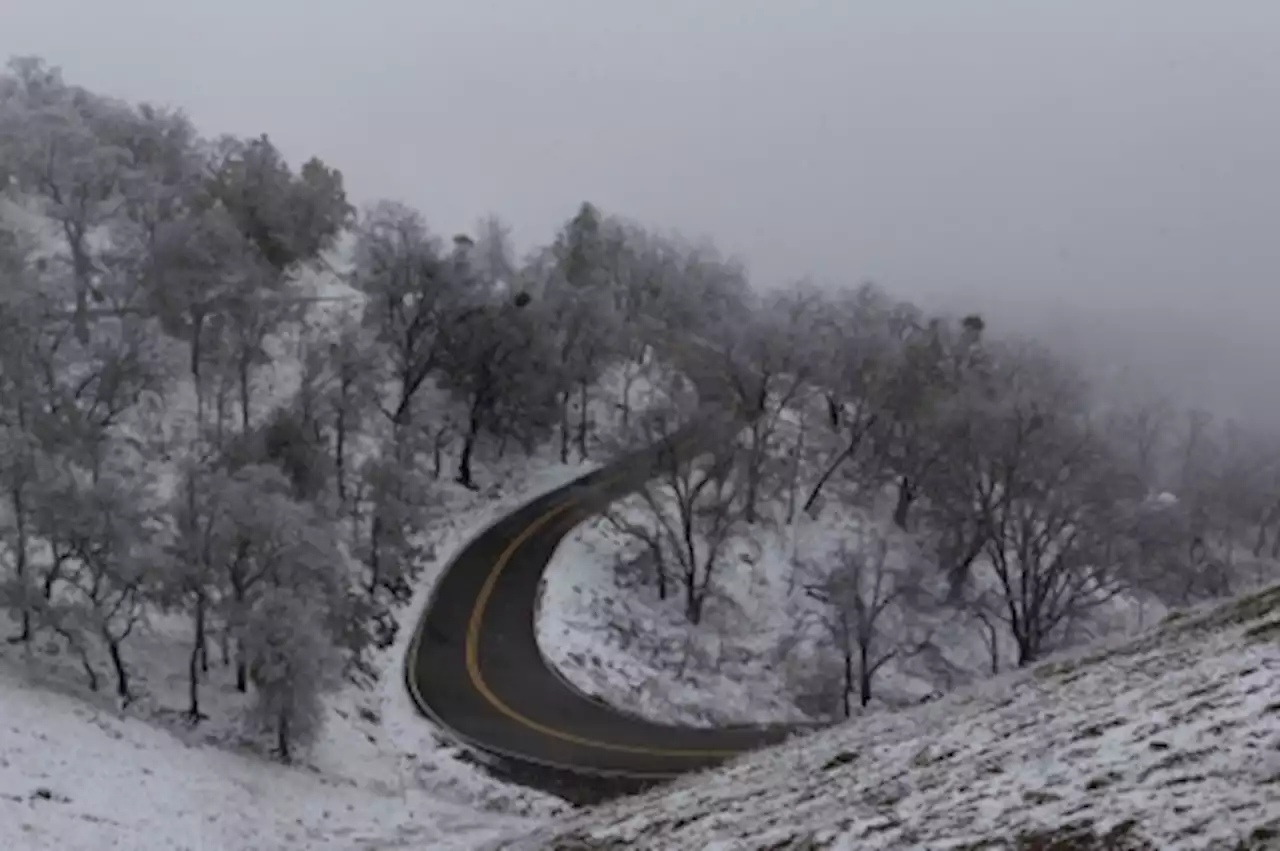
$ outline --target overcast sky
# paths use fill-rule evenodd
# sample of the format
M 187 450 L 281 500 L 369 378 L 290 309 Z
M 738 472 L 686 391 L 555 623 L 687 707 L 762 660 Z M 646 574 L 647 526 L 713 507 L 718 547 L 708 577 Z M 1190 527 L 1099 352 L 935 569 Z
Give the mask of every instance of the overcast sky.
M 71 80 L 106 93 L 185 106 L 205 132 L 269 133 L 293 159 L 315 153 L 342 168 L 358 201 L 389 195 L 413 203 L 446 235 L 495 210 L 511 222 L 521 243 L 544 239 L 584 198 L 646 222 L 713 238 L 723 249 L 747 259 L 759 283 L 778 283 L 807 274 L 826 280 L 875 279 L 904 294 L 980 300 L 992 313 L 1027 311 L 1052 324 L 1072 311 L 1122 324 L 1140 307 L 1147 315 L 1139 343 L 1193 362 L 1216 358 L 1206 380 L 1219 383 L 1246 361 L 1257 373 L 1240 393 L 1261 394 L 1280 357 L 1271 329 L 1280 313 L 1280 0 L 621 0 L 216 0 L 0 0 L 0 54 L 34 53 L 62 66 Z

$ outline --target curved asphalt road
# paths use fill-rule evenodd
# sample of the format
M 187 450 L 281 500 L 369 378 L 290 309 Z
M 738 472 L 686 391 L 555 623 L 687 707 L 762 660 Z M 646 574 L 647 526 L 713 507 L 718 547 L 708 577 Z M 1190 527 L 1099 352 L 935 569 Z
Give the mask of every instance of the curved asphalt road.
M 775 727 L 689 728 L 653 723 L 622 713 L 578 692 L 551 669 L 538 650 L 534 622 L 541 576 L 558 543 L 574 526 L 646 482 L 662 446 L 643 449 L 526 504 L 479 535 L 453 560 L 438 583 L 410 643 L 405 670 L 407 687 L 419 710 L 466 744 L 488 756 L 484 762 L 506 776 L 581 803 L 589 803 L 719 763 L 742 752 L 785 739 L 795 728 Z M 727 385 L 712 359 L 681 346 L 687 372 L 697 385 L 703 417 L 673 436 L 670 443 L 683 459 L 728 438 L 742 426 Z

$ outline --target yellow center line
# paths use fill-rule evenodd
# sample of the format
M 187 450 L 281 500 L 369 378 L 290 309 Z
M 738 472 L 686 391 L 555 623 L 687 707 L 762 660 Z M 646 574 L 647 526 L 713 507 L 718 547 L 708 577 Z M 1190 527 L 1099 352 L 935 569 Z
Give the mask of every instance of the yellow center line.
M 503 572 L 520 547 L 550 522 L 580 504 L 580 500 L 570 499 L 552 508 L 529 524 L 508 545 L 498 557 L 478 594 L 468 624 L 465 646 L 465 662 L 469 678 L 476 691 L 498 712 L 520 726 L 551 738 L 598 750 L 656 757 L 672 757 L 721 759 L 739 755 L 742 749 L 669 748 L 625 745 L 590 738 L 555 728 L 530 718 L 510 706 L 489 687 L 479 661 L 479 644 L 488 605 Z M 409 684 L 418 704 L 425 707 L 417 682 L 416 665 L 426 614 L 409 646 Z M 624 478 L 627 472 L 603 478 L 594 488 L 602 489 Z M 685 344 L 675 343 L 682 349 Z
M 740 754 L 741 749 L 723 749 L 669 748 L 623 745 L 582 736 L 555 728 L 532 719 L 516 710 L 495 694 L 486 681 L 479 663 L 479 645 L 486 609 L 503 571 L 520 547 L 551 521 L 580 503 L 576 500 L 567 500 L 546 512 L 523 529 L 500 554 L 479 593 L 469 621 L 465 649 L 465 659 L 469 677 L 476 691 L 498 712 L 519 725 L 543 735 L 582 746 L 606 751 L 659 757 L 726 758 Z M 615 475 L 601 482 L 602 487 L 619 480 L 623 476 Z

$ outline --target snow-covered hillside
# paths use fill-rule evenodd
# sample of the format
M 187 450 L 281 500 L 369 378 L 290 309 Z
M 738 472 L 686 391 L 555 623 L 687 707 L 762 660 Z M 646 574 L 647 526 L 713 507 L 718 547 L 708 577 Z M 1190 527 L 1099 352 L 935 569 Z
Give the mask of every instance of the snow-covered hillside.
M 595 463 L 560 463 L 550 446 L 530 459 L 517 452 L 501 459 L 485 452 L 479 473 L 485 486 L 478 492 L 442 480 L 437 496 L 441 504 L 425 534 L 435 548 L 412 602 L 398 611 L 398 640 L 376 657 L 377 683 L 372 689 L 350 685 L 329 697 L 324 730 L 316 745 L 291 768 L 268 761 L 239 721 L 250 698 L 234 689 L 231 672 L 215 654 L 203 707 L 209 718 L 193 731 L 181 716 L 185 698 L 190 626 L 186 620 L 151 612 L 129 642 L 130 666 L 136 700 L 124 711 L 110 698 L 87 690 L 79 663 L 54 642 L 0 646 L 0 847 L 18 849 L 174 849 L 242 851 L 246 849 L 467 848 L 503 829 L 564 810 L 562 802 L 533 791 L 495 781 L 420 715 L 405 692 L 400 672 L 407 645 L 433 583 L 456 551 L 475 535 L 521 503 L 594 469 Z M 297 383 L 297 364 L 284 357 L 263 375 L 264 396 L 282 400 Z M 600 440 L 607 441 L 616 411 L 609 400 L 620 378 L 611 372 L 592 411 Z M 0 615 L 0 626 L 8 634 L 16 627 Z M 637 410 L 643 410 L 643 392 L 637 392 Z
M 568 535 L 548 566 L 538 620 L 540 646 L 547 659 L 572 685 L 617 707 L 659 721 L 697 725 L 807 721 L 836 709 L 828 627 L 823 621 L 823 610 L 806 591 L 844 542 L 869 549 L 872 540 L 885 540 L 892 550 L 888 570 L 901 569 L 914 556 L 912 539 L 892 527 L 892 492 L 859 506 L 831 498 L 814 514 L 796 511 L 789 522 L 783 521 L 785 495 L 774 495 L 764 507 L 762 523 L 736 526 L 717 562 L 702 623 L 691 625 L 681 608 L 680 581 L 673 577 L 665 600 L 657 592 L 648 546 L 607 517 L 591 519 Z M 931 626 L 944 653 L 892 661 L 878 675 L 877 704 L 906 705 L 986 674 L 990 665 L 982 637 L 969 620 L 944 617 Z M 622 525 L 652 523 L 652 508 L 634 496 L 613 507 Z M 796 444 L 800 410 L 783 410 L 773 438 L 785 446 Z M 658 492 L 659 499 L 673 502 L 670 492 Z
M 1215 795 L 1251 820 L 1269 802 L 1267 782 L 1228 802 L 1221 783 L 1278 776 L 1247 743 L 1272 722 L 1270 648 L 1228 623 L 1195 639 L 1174 627 L 1129 651 L 978 686 L 977 680 L 1100 636 L 1132 631 L 1169 610 L 1275 581 L 1280 565 L 1280 432 L 1174 406 L 1157 394 L 1110 402 L 1092 391 L 1079 368 L 1031 341 L 992 335 L 982 315 L 936 316 L 869 283 L 753 292 L 744 266 L 708 246 L 581 205 L 548 242 L 517 259 L 508 227 L 495 215 L 447 241 L 423 212 L 384 198 L 355 214 L 339 170 L 317 155 L 296 169 L 266 135 L 205 137 L 182 112 L 134 106 L 67 83 L 60 70 L 28 57 L 0 74 L 0 717 L 0 839 L 18 847 L 441 847 L 519 833 L 566 808 L 547 796 L 498 783 L 416 712 L 402 686 L 402 666 L 432 584 L 464 541 L 523 501 L 637 445 L 661 447 L 628 460 L 651 465 L 649 482 L 566 540 L 544 585 L 539 628 L 544 653 L 572 684 L 630 712 L 693 724 L 859 716 L 856 725 L 681 788 L 689 820 L 640 800 L 641 825 L 596 821 L 624 847 L 728 847 L 786 827 L 773 846 L 918 845 L 923 831 L 1004 836 L 1031 817 L 1113 816 L 1142 796 L 1170 809 L 1160 839 L 1212 836 L 1196 819 Z M 687 443 L 683 432 L 713 369 L 721 412 Z M 1187 728 L 1223 744 L 1229 763 L 1182 737 Z M 1159 785 L 1198 758 L 1213 771 Z M 1267 595 L 1232 611 L 1262 618 Z M 742 818 L 699 823 L 703 806 Z M 1137 749 L 1084 751 L 1129 736 Z M 945 694 L 936 708 L 885 716 Z
M 20 851 L 242 851 L 257 849 L 329 849 L 467 848 L 519 820 L 450 801 L 399 774 L 394 756 L 381 761 L 382 779 L 354 779 L 315 768 L 289 768 L 206 745 L 187 745 L 167 731 L 23 677 L 19 666 L 0 666 L 0 847 Z M 359 768 L 371 769 L 369 747 L 349 750 Z M 448 764 L 441 763 L 438 787 L 447 787 Z M 338 759 L 342 747 L 331 737 L 327 748 Z
M 183 704 L 187 624 L 153 618 L 132 645 L 139 698 L 125 713 L 110 699 L 87 692 L 76 662 L 40 644 L 28 658 L 20 647 L 0 644 L 0 847 L 18 849 L 174 849 L 242 851 L 246 849 L 466 848 L 498 827 L 521 823 L 521 816 L 553 814 L 563 808 L 556 799 L 494 781 L 444 740 L 412 706 L 399 675 L 406 643 L 435 576 L 465 541 L 521 502 L 583 473 L 583 467 L 547 462 L 504 476 L 496 494 L 473 494 L 459 487 L 434 532 L 439 557 L 429 564 L 416 600 L 401 612 L 400 640 L 379 657 L 382 674 L 373 692 L 351 686 L 331 697 L 324 735 L 296 767 L 277 766 L 251 750 L 237 719 L 247 697 L 234 691 L 227 670 L 215 668 L 206 709 L 211 718 L 193 732 L 177 717 Z
M 710 572 L 704 617 L 693 624 L 683 609 L 681 573 L 688 567 L 680 553 L 680 489 L 687 493 L 694 480 L 650 486 L 651 501 L 634 495 L 611 508 L 613 516 L 591 519 L 569 534 L 548 566 L 539 613 L 539 642 L 548 661 L 574 686 L 615 706 L 655 720 L 695 725 L 806 720 L 839 714 L 841 677 L 831 609 L 814 599 L 825 577 L 840 567 L 843 549 L 862 562 L 859 595 L 882 594 L 885 613 L 866 625 L 875 674 L 871 706 L 909 706 L 1012 666 L 1019 654 L 1001 602 L 1012 590 L 1003 589 L 985 550 L 975 557 L 964 602 L 951 602 L 927 528 L 904 531 L 894 521 L 897 487 L 868 488 L 857 480 L 857 469 L 831 479 L 810 512 L 799 508 L 831 456 L 817 450 L 826 415 L 821 388 L 806 388 L 778 407 L 765 430 L 774 488 L 761 500 L 758 520 L 744 523 L 741 513 L 742 485 L 737 484 L 735 516 L 711 568 L 698 566 L 699 581 Z M 1169 611 L 1169 603 L 1139 581 L 1112 588 L 1098 601 L 1063 619 L 1056 647 L 1078 645 L 1098 638 L 1130 635 L 1155 623 Z M 1236 592 L 1275 581 L 1280 563 L 1233 543 L 1222 563 Z M 649 529 L 662 539 L 667 589 L 660 595 Z M 1142 573 L 1175 572 L 1176 558 L 1152 549 Z M 749 429 L 740 435 L 739 464 L 750 466 Z M 708 552 L 700 521 L 690 517 L 697 550 Z M 1177 499 L 1162 493 L 1153 510 L 1174 511 Z M 912 603 L 897 605 L 899 593 L 920 592 Z M 667 521 L 656 518 L 654 501 L 666 507 Z
M 757 849 L 1062 849 L 1068 851 L 1115 849 L 1264 849 L 1280 847 L 1280 590 L 1273 588 L 1200 613 L 1176 614 L 1136 640 L 1099 646 L 947 695 L 927 705 L 900 712 L 872 712 L 842 726 L 738 761 L 720 771 L 685 778 L 667 789 L 616 802 L 525 837 L 511 835 L 487 847 L 509 851 L 548 849 L 634 849 L 638 851 L 753 851 Z

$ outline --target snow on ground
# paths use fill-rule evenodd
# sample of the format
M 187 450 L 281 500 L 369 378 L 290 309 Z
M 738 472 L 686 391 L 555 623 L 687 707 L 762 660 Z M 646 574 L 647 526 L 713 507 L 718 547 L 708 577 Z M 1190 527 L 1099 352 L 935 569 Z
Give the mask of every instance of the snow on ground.
M 659 600 L 651 585 L 641 583 L 642 564 L 619 557 L 634 549 L 606 521 L 592 520 L 572 532 L 559 547 L 546 576 L 537 625 L 539 647 L 549 662 L 571 685 L 616 707 L 651 719 L 693 725 L 711 725 L 762 720 L 803 719 L 787 696 L 786 678 L 768 662 L 777 652 L 777 634 L 760 630 L 738 633 L 733 624 L 749 625 L 749 621 L 723 616 L 725 605 L 712 606 L 708 620 L 723 621 L 724 630 L 690 630 L 677 599 Z M 745 540 L 726 557 L 726 570 L 746 586 L 765 580 L 764 564 L 754 558 Z
M 789 567 L 798 535 L 821 541 L 849 518 L 831 515 L 817 524 L 799 523 L 781 536 L 774 527 L 764 525 L 734 539 L 722 558 L 701 626 L 692 629 L 683 614 L 680 579 L 670 578 L 667 599 L 660 599 L 645 545 L 622 532 L 606 518 L 589 519 L 567 535 L 549 563 L 543 584 L 536 627 L 540 649 L 552 668 L 572 686 L 615 707 L 653 720 L 699 726 L 810 719 L 795 706 L 796 678 L 805 676 L 803 654 L 798 652 L 805 613 L 812 610 Z M 640 521 L 647 510 L 635 496 L 612 506 L 612 511 L 625 520 Z M 648 385 L 642 400 L 649 403 L 662 392 Z
M 438 510 L 427 533 L 436 555 L 424 568 L 414 600 L 397 613 L 401 626 L 396 642 L 375 660 L 381 676 L 372 691 L 351 685 L 329 698 L 326 725 L 317 744 L 291 768 L 270 762 L 239 722 L 247 697 L 234 690 L 232 669 L 223 664 L 215 642 L 201 705 L 210 718 L 192 730 L 180 717 L 187 704 L 188 618 L 151 614 L 125 647 L 137 700 L 124 712 L 103 694 L 89 693 L 78 663 L 53 642 L 38 642 L 29 649 L 0 643 L 0 847 L 20 849 L 209 849 L 462 847 L 531 816 L 544 817 L 564 810 L 563 802 L 535 791 L 495 781 L 416 711 L 403 685 L 404 654 L 434 581 L 464 543 L 518 505 L 594 469 L 596 461 L 559 463 L 555 446 L 541 449 L 530 459 L 516 448 L 501 457 L 487 444 L 476 453 L 478 493 L 454 484 L 447 469 L 437 484 Z M 616 371 L 606 376 L 590 414 L 597 437 L 591 449 L 603 460 L 619 413 L 610 401 L 623 381 Z M 297 384 L 296 367 L 284 359 L 260 376 L 264 406 L 278 404 Z M 182 404 L 164 425 L 175 443 L 185 428 Z M 648 398 L 645 378 L 634 380 L 632 402 L 641 411 Z M 0 631 L 10 635 L 13 626 L 0 616 Z
M 524 501 L 588 472 L 617 445 L 623 391 L 637 414 L 655 398 L 650 386 L 654 361 L 611 369 L 594 390 L 588 410 L 591 461 L 561 463 L 557 446 L 546 446 L 530 458 L 514 446 L 504 454 L 483 442 L 475 456 L 477 493 L 451 481 L 456 444 L 444 447 L 445 467 L 432 492 L 438 501 L 426 536 L 435 550 L 412 603 L 397 612 L 401 627 L 396 643 L 376 659 L 380 677 L 372 690 L 351 685 L 328 698 L 328 718 L 320 739 L 291 769 L 272 763 L 239 722 L 249 697 L 239 692 L 215 642 L 200 701 L 208 720 L 192 729 L 181 716 L 187 705 L 187 663 L 191 640 L 189 619 L 150 613 L 124 647 L 136 700 L 126 711 L 105 696 L 111 689 L 104 658 L 93 658 L 103 679 L 102 694 L 90 693 L 80 666 L 57 642 L 41 639 L 30 646 L 0 645 L 0 848 L 157 848 L 396 847 L 402 840 L 434 849 L 445 835 L 483 832 L 487 817 L 506 824 L 522 815 L 548 815 L 564 808 L 562 802 L 536 792 L 494 781 L 418 713 L 403 688 L 404 653 L 435 579 L 464 542 Z M 334 268 L 344 260 L 335 252 L 328 270 L 307 274 L 299 284 L 303 291 L 329 300 L 312 306 L 310 333 L 288 328 L 268 343 L 273 358 L 254 376 L 253 418 L 260 422 L 298 390 L 305 341 L 349 318 L 361 299 Z M 177 482 L 172 468 L 193 442 L 196 394 L 183 370 L 184 343 L 163 340 L 174 370 L 172 391 L 129 422 L 159 450 L 151 462 L 167 494 Z M 21 225 L 55 250 L 40 228 L 48 223 L 4 201 L 4 216 L 24 215 Z M 437 415 L 457 407 L 439 388 L 423 387 L 424 407 Z M 13 634 L 13 625 L 0 615 L 0 634 Z
M 186 703 L 186 663 L 190 640 L 187 619 L 154 617 L 127 648 L 139 700 L 124 714 L 109 699 L 86 692 L 78 664 L 53 646 L 37 645 L 29 657 L 18 647 L 0 644 L 0 847 L 20 849 L 209 849 L 455 847 L 529 815 L 546 816 L 564 809 L 557 799 L 491 779 L 416 711 L 406 692 L 400 672 L 407 644 L 435 579 L 465 542 L 519 504 L 591 470 L 590 466 L 540 460 L 521 472 L 489 466 L 483 472 L 496 482 L 483 494 L 455 487 L 446 488 L 447 509 L 431 532 L 439 556 L 427 565 L 414 602 L 400 611 L 402 627 L 395 645 L 380 655 L 381 676 L 373 692 L 351 685 L 329 699 L 329 715 L 319 743 L 293 769 L 274 764 L 252 750 L 253 741 L 239 729 L 240 708 L 249 698 L 236 692 L 216 649 L 201 704 L 211 718 L 192 731 L 178 718 Z
M 404 652 L 435 578 L 464 543 L 520 503 L 588 471 L 589 466 L 541 461 L 524 471 L 484 468 L 497 483 L 480 495 L 456 486 L 446 489 L 447 509 L 431 533 L 438 557 L 427 565 L 415 601 L 400 612 L 402 627 L 397 642 L 380 656 L 381 677 L 372 692 L 351 685 L 329 699 L 329 714 L 320 739 L 295 768 L 285 768 L 266 759 L 239 727 L 240 709 L 249 698 L 236 692 L 215 648 L 209 683 L 202 688 L 202 706 L 211 718 L 192 731 L 178 717 L 186 704 L 186 663 L 190 639 L 187 619 L 154 616 L 127 649 L 139 699 L 124 713 L 108 697 L 88 693 L 77 663 L 54 646 L 37 644 L 28 657 L 20 647 L 0 644 L 0 847 L 19 849 L 236 849 L 431 847 L 460 848 L 528 815 L 546 816 L 564 809 L 561 801 L 492 779 L 416 712 L 402 684 Z
M 566 537 L 547 570 L 537 624 L 540 648 L 552 666 L 574 686 L 617 707 L 654 720 L 697 725 L 810 720 L 837 708 L 839 675 L 832 671 L 831 641 L 821 622 L 821 609 L 803 590 L 812 568 L 823 568 L 839 545 L 860 533 L 886 536 L 905 559 L 911 543 L 893 531 L 884 506 L 865 510 L 831 504 L 817 519 L 805 515 L 783 528 L 764 523 L 732 541 L 717 572 L 702 625 L 690 626 L 682 611 L 680 579 L 673 578 L 667 600 L 659 599 L 644 545 L 618 531 L 607 519 L 592 519 Z M 902 705 L 967 681 L 964 671 L 980 671 L 987 664 L 979 637 L 964 623 L 941 623 L 938 642 L 949 649 L 943 661 L 918 656 L 904 663 L 890 662 L 877 676 L 877 700 Z M 645 510 L 633 499 L 616 509 L 636 517 Z
M 797 497 L 781 494 L 765 505 L 765 520 L 735 537 L 718 567 L 703 622 L 693 627 L 683 615 L 679 576 L 672 578 L 667 599 L 660 599 L 646 547 L 602 517 L 586 522 L 566 537 L 550 563 L 544 581 L 537 626 L 540 648 L 548 661 L 571 685 L 620 709 L 657 721 L 696 725 L 788 721 L 832 717 L 840 708 L 841 664 L 820 606 L 804 591 L 836 562 L 841 544 L 865 552 L 873 539 L 889 544 L 888 573 L 895 574 L 928 560 L 916 541 L 893 526 L 894 490 L 860 496 L 858 506 L 835 496 L 847 484 L 834 477 L 812 515 L 796 510 L 792 522 L 781 522 L 785 502 L 803 502 L 806 480 L 813 481 L 827 458 L 810 458 Z M 992 635 L 978 620 L 943 607 L 908 627 L 895 622 L 896 612 L 887 614 L 880 628 L 889 642 L 928 633 L 931 641 L 919 652 L 892 659 L 876 672 L 872 706 L 906 706 L 991 675 L 991 640 L 996 642 L 999 665 L 1005 666 L 1017 655 L 1005 628 Z M 1168 609 L 1154 600 L 1122 595 L 1097 608 L 1072 639 L 1075 644 L 1104 635 L 1129 635 L 1160 619 Z M 784 408 L 773 433 L 781 447 L 797 444 L 798 412 Z M 648 510 L 634 497 L 612 507 L 619 516 L 640 524 Z M 981 560 L 974 566 L 973 589 L 995 590 Z M 946 593 L 935 573 L 926 580 L 937 599 Z
M 737 761 L 718 771 L 685 778 L 664 790 L 620 800 L 522 837 L 512 835 L 487 847 L 512 851 L 560 848 L 732 851 L 759 849 L 1061 849 L 1065 851 L 1280 848 L 1280 590 L 1279 586 L 1200 613 L 1175 613 L 1143 636 L 1058 657 L 1033 669 L 992 679 L 906 711 L 872 712 L 841 726 Z
M 462 849 L 494 835 L 496 829 L 517 825 L 517 817 L 478 812 L 475 808 L 445 803 L 421 789 L 356 784 L 314 769 L 289 768 L 205 745 L 187 745 L 166 731 L 137 718 L 122 717 L 110 707 L 64 694 L 24 675 L 16 665 L 0 665 L 0 847 L 17 851 L 149 851 L 249 851 L 253 849 L 365 849 L 404 848 Z
M 476 535 L 524 502 L 590 471 L 593 466 L 572 464 L 566 465 L 546 461 L 530 470 L 526 476 L 513 480 L 502 497 L 488 502 L 457 505 L 437 533 L 439 557 L 427 566 L 411 604 L 400 614 L 401 629 L 393 646 L 383 654 L 383 671 L 377 688 L 376 709 L 386 741 L 383 745 L 398 764 L 397 773 L 461 801 L 470 801 L 490 809 L 506 812 L 514 810 L 525 814 L 549 814 L 564 808 L 561 801 L 522 788 L 495 782 L 481 770 L 456 760 L 440 760 L 441 748 L 460 754 L 446 736 L 419 713 L 405 687 L 401 673 L 408 647 L 436 580 L 454 556 Z

